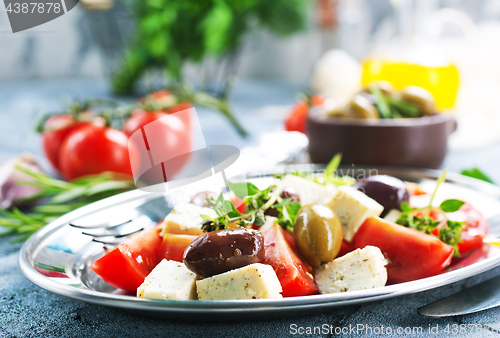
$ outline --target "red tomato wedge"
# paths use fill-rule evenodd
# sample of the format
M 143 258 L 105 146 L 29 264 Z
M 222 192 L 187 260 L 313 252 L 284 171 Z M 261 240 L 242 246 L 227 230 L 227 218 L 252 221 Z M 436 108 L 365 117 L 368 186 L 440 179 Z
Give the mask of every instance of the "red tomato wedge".
M 388 279 L 393 282 L 406 282 L 431 276 L 437 274 L 450 265 L 454 252 L 454 248 L 444 243 L 435 237 L 394 223 L 389 222 L 377 217 L 373 217 L 366 220 L 358 231 L 355 239 L 356 247 L 361 248 L 370 245 L 378 247 L 389 261 L 387 267 L 388 275 Z
M 466 203 L 461 206 L 459 210 L 455 212 L 447 214 L 448 219 L 455 221 L 464 222 L 466 223 L 462 228 L 461 242 L 457 243 L 460 255 L 462 256 L 466 255 L 483 244 L 483 239 L 489 231 L 489 224 L 482 214 L 469 203 Z M 442 215 L 431 209 L 430 215 L 433 219 L 442 220 L 441 224 L 431 232 L 436 238 L 439 234 L 439 229 L 446 224 Z M 423 214 L 425 210 L 418 212 L 418 214 Z
M 453 271 L 470 265 L 487 258 L 490 247 L 491 246 L 485 243 L 481 243 L 483 244 L 474 250 L 470 251 L 467 255 L 463 255 L 460 257 L 454 257 L 450 265 L 444 272 Z
M 236 196 L 231 197 L 231 201 L 235 207 L 241 214 L 245 214 L 247 207 L 244 201 L 240 198 Z
M 159 250 L 159 262 L 163 259 L 178 261 L 179 262 L 183 262 L 183 255 L 185 250 L 193 240 L 199 237 L 194 235 L 172 234 L 168 233 L 163 235 L 163 240 L 161 246 Z
M 289 245 L 287 241 L 293 241 L 293 237 L 277 224 L 275 224 L 263 232 L 265 251 L 265 258 L 263 263 L 271 265 L 274 269 L 281 284 L 283 290 L 282 295 L 285 297 L 309 295 L 318 291 L 313 277 L 310 273 L 311 269 L 309 265 L 301 259 L 296 250 Z
M 448 214 L 448 218 L 458 221 L 462 221 L 466 222 L 462 229 L 462 237 L 461 235 L 462 242 L 457 243 L 460 255 L 466 255 L 474 249 L 480 247 L 483 243 L 483 239 L 489 231 L 489 224 L 482 214 L 469 203 L 465 203 L 458 211 Z
M 337 253 L 337 257 L 341 257 L 350 252 L 354 251 L 356 248 L 355 242 L 351 243 L 348 242 L 344 240 L 342 240 L 342 242 L 340 250 L 338 254 Z
M 145 230 L 132 237 L 126 242 L 119 245 L 104 256 L 99 259 L 92 265 L 92 269 L 107 283 L 115 287 L 129 291 L 136 291 L 138 287 L 142 284 L 145 278 L 152 270 L 158 262 L 158 252 L 163 240 L 159 234 L 159 229 L 153 229 L 151 230 Z

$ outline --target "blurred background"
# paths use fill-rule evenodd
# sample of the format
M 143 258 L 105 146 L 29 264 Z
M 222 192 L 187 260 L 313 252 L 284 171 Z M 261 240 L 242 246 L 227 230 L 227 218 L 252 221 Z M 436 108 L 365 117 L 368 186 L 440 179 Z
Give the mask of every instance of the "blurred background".
M 132 99 L 169 84 L 187 84 L 226 99 L 235 83 L 247 83 L 246 91 L 261 95 L 250 100 L 261 100 L 265 106 L 278 107 L 276 120 L 283 120 L 296 92 L 322 93 L 340 102 L 347 100 L 363 86 L 374 80 L 387 80 L 397 89 L 413 84 L 426 88 L 433 94 L 439 111 L 452 111 L 458 122 L 458 129 L 450 138 L 451 149 L 465 149 L 490 144 L 500 137 L 495 127 L 500 121 L 498 94 L 500 83 L 500 0 L 282 0 L 270 2 L 255 0 L 243 1 L 208 1 L 201 5 L 197 1 L 161 0 L 81 0 L 76 8 L 56 20 L 23 32 L 11 34 L 6 11 L 0 9 L 0 82 L 5 94 L 17 82 L 20 90 L 35 91 L 52 89 L 62 97 L 67 94 L 70 99 L 109 95 L 127 96 Z M 23 104 L 23 109 L 44 111 L 58 108 L 34 101 L 33 108 Z M 423 72 L 428 72 L 427 81 L 417 78 Z
M 189 63 L 205 61 L 205 68 L 214 72 L 206 75 L 220 93 L 228 73 L 237 74 L 239 79 L 264 79 L 289 84 L 300 90 L 307 90 L 311 84 L 315 64 L 324 53 L 333 48 L 345 51 L 346 55 L 338 55 L 333 65 L 325 66 L 335 73 L 329 91 L 350 91 L 343 87 L 345 83 L 352 87 L 358 76 L 357 71 L 348 56 L 359 63 L 375 55 L 383 59 L 394 57 L 394 49 L 398 50 L 396 57 L 418 63 L 452 64 L 458 67 L 460 75 L 460 92 L 457 100 L 453 102 L 455 113 L 477 132 L 485 118 L 496 118 L 498 105 L 495 95 L 499 87 L 500 67 L 497 61 L 500 55 L 500 0 L 425 0 L 421 1 L 399 0 L 285 0 L 271 4 L 261 1 L 251 1 L 238 5 L 234 2 L 207 1 L 207 10 L 181 5 L 179 1 L 89 0 L 82 0 L 76 9 L 53 21 L 17 34 L 11 34 L 7 14 L 2 8 L 0 14 L 0 81 L 18 81 L 24 79 L 76 78 L 109 80 L 115 93 L 130 94 L 131 88 L 142 81 L 146 83 L 143 92 L 163 83 L 165 71 L 175 77 L 179 77 L 177 68 L 183 67 L 186 79 L 193 84 L 208 80 L 189 77 Z M 493 130 L 479 133 L 474 141 L 461 136 L 460 129 L 452 138 L 452 146 L 461 148 L 487 143 L 497 136 Z M 152 55 L 147 66 L 127 67 L 124 57 L 128 53 L 134 57 L 149 44 Z M 397 38 L 410 36 L 422 38 L 421 43 L 402 48 Z M 185 31 L 192 27 L 193 34 L 184 36 L 171 27 L 175 24 Z M 189 39 L 180 53 L 169 53 L 181 45 L 180 39 Z M 179 26 L 179 20 L 183 15 L 187 17 L 186 26 Z M 215 57 L 229 63 L 221 66 L 219 60 L 206 60 Z M 196 51 L 196 45 L 205 47 Z M 190 72 L 198 74 L 197 67 Z M 475 116 L 467 120 L 467 114 Z M 340 96 L 349 94 L 333 93 Z
M 500 62 L 500 0 L 81 0 L 75 9 L 41 26 L 13 34 L 4 7 L 0 11 L 0 162 L 16 158 L 0 167 L 0 201 L 4 209 L 23 204 L 28 195 L 32 202 L 41 196 L 63 195 L 49 200 L 49 209 L 37 209 L 36 225 L 26 230 L 29 234 L 56 217 L 99 198 L 85 195 L 93 185 L 115 179 L 119 181 L 110 191 L 99 191 L 101 198 L 134 188 L 127 144 L 129 137 L 146 124 L 195 105 L 206 145 L 232 145 L 241 149 L 240 170 L 269 169 L 282 162 L 328 162 L 335 153 L 343 152 L 343 164 L 383 165 L 425 168 L 448 168 L 456 173 L 470 167 L 469 176 L 491 181 L 479 167 L 499 181 L 497 154 L 500 150 Z M 165 150 L 189 149 L 194 143 L 190 119 L 166 125 Z M 18 177 L 34 180 L 42 190 L 28 190 L 14 182 Z M 14 214 L 4 213 L 13 220 L 12 233 L 19 230 L 24 221 Z M 182 164 L 170 168 L 173 177 L 184 168 Z M 125 177 L 107 176 L 106 172 L 125 174 Z M 69 186 L 58 178 L 79 184 Z M 85 175 L 95 175 L 90 179 L 77 180 Z M 19 174 L 19 163 L 25 168 Z

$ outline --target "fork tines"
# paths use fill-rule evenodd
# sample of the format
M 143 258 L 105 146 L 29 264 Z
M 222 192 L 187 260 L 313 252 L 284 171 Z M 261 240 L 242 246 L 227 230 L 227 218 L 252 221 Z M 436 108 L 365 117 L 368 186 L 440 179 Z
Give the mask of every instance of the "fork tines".
M 142 215 L 138 217 L 118 224 L 118 222 L 111 222 L 101 223 L 99 228 L 95 225 L 89 225 L 75 226 L 83 229 L 82 234 L 94 237 L 92 241 L 110 245 L 115 245 L 124 241 L 124 237 L 129 236 L 151 226 L 156 224 L 148 216 Z M 69 225 L 73 226 L 75 225 L 71 224 Z

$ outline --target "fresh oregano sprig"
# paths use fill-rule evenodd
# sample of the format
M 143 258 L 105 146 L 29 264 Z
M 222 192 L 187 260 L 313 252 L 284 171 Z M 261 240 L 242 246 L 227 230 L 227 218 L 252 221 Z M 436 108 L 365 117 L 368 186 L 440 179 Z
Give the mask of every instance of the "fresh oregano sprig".
M 458 243 L 461 242 L 462 228 L 467 223 L 448 220 L 446 213 L 456 212 L 465 202 L 455 199 L 448 199 L 442 202 L 439 207 L 433 207 L 432 204 L 438 188 L 445 180 L 448 171 L 444 170 L 443 174 L 437 179 L 436 186 L 430 200 L 429 205 L 423 208 L 412 208 L 405 202 L 401 204 L 402 214 L 395 223 L 432 235 L 437 236 L 441 241 L 454 247 L 455 251 L 454 255 L 459 257 Z M 439 219 L 431 216 L 431 212 L 437 213 L 443 219 Z M 438 229 L 437 234 L 435 229 Z
M 216 199 L 210 196 L 207 197 L 205 203 L 217 213 L 216 219 L 207 215 L 200 215 L 204 221 L 202 227 L 206 232 L 211 231 L 225 229 L 234 223 L 242 227 L 262 226 L 265 222 L 265 211 L 269 209 L 276 209 L 278 212 L 278 223 L 285 229 L 293 227 L 297 213 L 301 206 L 300 203 L 292 201 L 292 199 L 283 199 L 280 195 L 281 191 L 274 185 L 260 191 L 255 185 L 249 182 L 244 182 L 238 183 L 228 182 L 230 188 L 237 197 L 243 199 L 246 206 L 246 213 L 242 214 L 237 210 L 231 201 L 225 200 L 222 194 Z

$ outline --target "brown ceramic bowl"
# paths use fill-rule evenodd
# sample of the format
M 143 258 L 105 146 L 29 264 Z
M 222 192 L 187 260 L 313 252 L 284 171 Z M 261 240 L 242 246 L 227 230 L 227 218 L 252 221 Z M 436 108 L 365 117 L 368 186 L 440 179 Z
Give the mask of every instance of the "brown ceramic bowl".
M 418 118 L 376 120 L 329 118 L 323 116 L 312 110 L 308 118 L 309 153 L 312 163 L 328 163 L 335 154 L 339 152 L 343 154 L 342 162 L 367 165 L 375 165 L 420 168 L 439 168 L 445 157 L 447 150 L 447 138 L 456 128 L 456 120 L 448 114 L 441 114 Z

